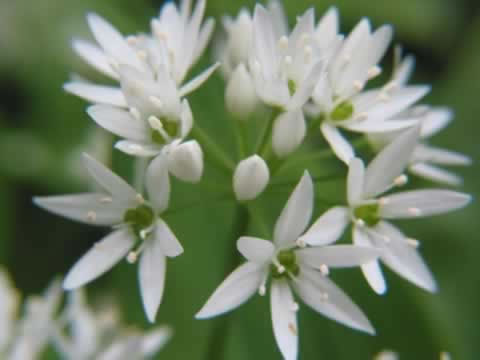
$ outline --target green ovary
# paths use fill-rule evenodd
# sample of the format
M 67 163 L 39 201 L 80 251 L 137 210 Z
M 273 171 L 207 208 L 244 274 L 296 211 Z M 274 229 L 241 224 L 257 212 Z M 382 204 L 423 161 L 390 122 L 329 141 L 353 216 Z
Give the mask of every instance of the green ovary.
M 354 111 L 354 107 L 352 103 L 348 101 L 343 101 L 335 107 L 335 109 L 331 112 L 330 117 L 333 121 L 343 121 L 348 119 L 353 115 Z
M 125 212 L 124 217 L 124 222 L 130 225 L 136 234 L 139 235 L 141 231 L 148 228 L 153 224 L 155 217 L 154 212 L 152 208 L 146 205 L 141 205 L 136 208 L 130 209 Z
M 172 138 L 174 138 L 178 136 L 179 128 L 179 123 L 176 121 L 174 121 L 166 119 L 162 119 L 161 124 L 162 122 L 163 130 Z M 162 135 L 158 130 L 153 129 L 151 133 L 151 138 L 153 142 L 159 145 L 164 145 L 166 142 L 165 138 Z
M 297 86 L 296 88 L 296 84 L 293 80 L 289 79 L 291 80 L 288 80 L 288 87 L 290 95 L 293 96 L 295 94 L 296 90 Z
M 371 227 L 376 225 L 378 224 L 380 220 L 379 211 L 379 205 L 377 204 L 369 204 L 367 205 L 363 205 L 358 207 L 354 209 L 354 214 L 355 218 L 363 220 L 367 225 Z
M 271 265 L 271 271 L 272 277 L 278 279 L 278 278 L 287 277 L 289 273 L 295 276 L 298 276 L 300 269 L 296 262 L 296 256 L 293 250 L 283 250 L 277 254 L 277 259 L 280 265 L 282 265 L 285 269 L 285 271 L 281 273 L 278 271 L 278 267 L 274 264 Z

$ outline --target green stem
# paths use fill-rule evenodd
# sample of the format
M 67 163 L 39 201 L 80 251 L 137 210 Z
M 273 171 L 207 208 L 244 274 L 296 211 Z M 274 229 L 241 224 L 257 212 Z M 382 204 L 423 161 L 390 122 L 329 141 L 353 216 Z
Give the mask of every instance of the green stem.
M 271 146 L 272 140 L 272 136 L 274 121 L 276 119 L 280 112 L 278 109 L 273 109 L 265 127 L 261 135 L 257 144 L 255 153 L 260 154 L 264 159 L 267 152 Z
M 232 225 L 232 236 L 233 240 L 230 253 L 228 255 L 229 260 L 226 265 L 225 274 L 227 275 L 240 263 L 240 257 L 236 247 L 236 242 L 238 238 L 246 233 L 249 223 L 249 214 L 247 208 L 243 205 L 239 204 L 236 208 L 234 216 L 234 221 Z M 205 358 L 209 360 L 222 360 L 226 357 L 224 355 L 226 342 L 228 334 L 230 318 L 224 316 L 216 321 L 207 351 L 207 355 Z
M 197 125 L 196 124 L 192 130 L 192 136 L 199 141 L 204 148 L 205 153 L 208 158 L 215 162 L 218 167 L 226 172 L 231 175 L 235 168 L 235 164 L 225 153 L 209 136 L 209 135 Z
M 244 121 L 237 119 L 233 119 L 234 123 L 234 131 L 236 139 L 238 155 L 240 161 L 241 160 L 245 158 L 247 153 L 246 140 L 247 142 L 246 136 L 245 125 Z
M 317 161 L 329 158 L 335 156 L 332 150 L 330 148 L 322 150 L 312 153 L 308 153 L 301 156 L 294 157 L 289 161 L 284 163 L 276 169 L 273 175 L 277 175 L 280 173 L 285 172 L 290 169 L 300 166 L 304 166 L 310 162 Z
M 134 164 L 134 178 L 133 183 L 134 187 L 139 194 L 143 194 L 143 189 L 146 172 L 149 162 L 150 158 L 140 157 L 142 158 L 136 158 Z
M 312 181 L 315 183 L 319 183 L 336 179 L 345 178 L 345 173 L 343 172 L 337 172 L 330 174 L 321 176 L 313 177 L 312 176 Z M 280 182 L 272 181 L 269 185 L 273 187 L 288 186 L 293 186 L 297 184 L 297 182 L 293 182 L 289 181 Z
M 199 206 L 204 206 L 207 201 L 210 204 L 214 202 L 220 201 L 227 200 L 231 198 L 231 194 L 230 192 L 228 193 L 224 193 L 218 196 L 205 200 L 206 199 L 198 200 L 186 204 L 182 204 L 182 205 L 175 208 L 170 208 L 165 211 L 162 216 L 164 215 L 166 216 L 173 215 L 186 210 L 192 208 Z

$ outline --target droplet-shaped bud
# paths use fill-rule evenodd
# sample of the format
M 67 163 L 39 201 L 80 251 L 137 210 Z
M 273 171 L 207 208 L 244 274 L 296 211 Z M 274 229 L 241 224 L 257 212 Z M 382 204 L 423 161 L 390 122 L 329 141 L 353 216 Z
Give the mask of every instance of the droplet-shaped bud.
M 259 155 L 254 155 L 239 162 L 235 170 L 233 178 L 233 186 L 236 197 L 239 201 L 253 200 L 263 192 L 269 181 L 270 175 L 268 167 L 265 161 Z
M 285 157 L 297 149 L 301 144 L 306 134 L 306 125 L 304 116 L 302 110 L 300 109 L 282 113 L 276 118 L 274 123 L 272 144 L 275 154 L 279 157 Z
M 174 146 L 173 147 L 168 154 L 168 166 L 169 170 L 174 176 L 183 181 L 193 183 L 199 182 L 202 176 L 204 164 L 203 159 L 203 153 L 201 148 L 197 141 L 193 140 Z
M 229 112 L 240 119 L 247 119 L 255 109 L 258 101 L 252 77 L 246 68 L 244 64 L 239 64 L 230 78 L 227 85 L 225 96 L 226 106 Z

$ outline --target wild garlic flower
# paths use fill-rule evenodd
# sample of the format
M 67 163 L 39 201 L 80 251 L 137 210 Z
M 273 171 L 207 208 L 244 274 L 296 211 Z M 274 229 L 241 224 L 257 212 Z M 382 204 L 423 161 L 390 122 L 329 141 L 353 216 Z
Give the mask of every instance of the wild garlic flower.
M 14 330 L 15 326 L 17 313 L 19 306 L 20 298 L 18 292 L 11 282 L 11 281 L 6 271 L 0 267 L 0 344 L 0 355 L 5 356 L 7 347 L 13 339 Z
M 368 247 L 350 246 L 346 245 L 340 246 L 306 247 L 301 242 L 301 237 L 308 225 L 312 214 L 314 191 L 310 175 L 306 172 L 292 193 L 275 225 L 273 242 L 258 238 L 244 236 L 237 240 L 237 249 L 248 261 L 231 273 L 217 289 L 195 317 L 199 319 L 209 318 L 229 311 L 241 305 L 258 291 L 260 295 L 265 295 L 267 280 L 271 278 L 270 298 L 274 335 L 283 357 L 288 360 L 297 359 L 298 347 L 298 330 L 296 313 L 300 306 L 295 302 L 291 288 L 311 308 L 327 317 L 353 328 L 373 334 L 374 330 L 367 318 L 342 290 L 328 279 L 329 267 L 351 267 L 369 262 L 378 257 L 379 253 Z M 322 245 L 327 245 L 337 240 L 337 235 L 329 233 L 328 226 L 316 223 L 302 236 L 310 237 L 323 237 L 324 241 Z
M 387 220 L 417 218 L 446 213 L 463 207 L 469 203 L 471 196 L 462 193 L 439 189 L 417 190 L 384 195 L 387 191 L 407 183 L 407 178 L 403 173 L 417 144 L 420 131 L 418 126 L 405 132 L 394 140 L 391 144 L 384 148 L 365 169 L 362 160 L 355 158 L 350 161 L 347 181 L 348 207 L 342 208 L 337 208 L 338 213 L 334 220 L 336 231 L 342 232 L 350 221 L 353 225 L 353 243 L 360 246 L 371 246 L 382 251 L 380 259 L 383 263 L 401 276 L 416 285 L 432 292 L 436 290 L 436 285 L 434 279 L 421 257 L 417 249 L 419 244 L 417 240 L 409 238 Z M 378 260 L 374 260 L 361 266 L 363 273 L 373 290 L 381 295 L 387 288 Z
M 159 351 L 171 337 L 172 331 L 166 326 L 157 327 L 144 333 L 139 330 L 124 328 L 113 304 L 94 311 L 87 302 L 85 294 L 81 289 L 69 293 L 68 302 L 61 316 L 55 333 L 52 338 L 53 344 L 58 353 L 65 359 L 86 360 L 96 359 L 100 360 L 143 359 L 148 359 Z
M 403 121 L 407 123 L 413 119 L 417 120 L 421 125 L 420 141 L 412 155 L 408 167 L 409 172 L 432 181 L 455 186 L 461 185 L 462 179 L 455 174 L 447 170 L 442 169 L 440 166 L 466 166 L 472 163 L 472 159 L 465 155 L 433 146 L 428 143 L 429 139 L 444 129 L 452 121 L 454 113 L 451 109 L 444 107 L 434 107 L 426 105 L 419 105 L 408 109 L 397 115 L 393 120 L 397 122 Z M 394 72 L 392 79 L 398 86 L 406 86 L 414 67 L 414 57 L 408 56 L 401 60 L 399 51 L 397 51 L 396 63 L 398 64 Z M 375 149 L 380 150 L 398 136 L 401 132 L 395 131 L 386 133 L 368 134 L 368 139 Z
M 146 188 L 149 199 L 148 201 L 128 184 L 102 164 L 85 154 L 84 164 L 89 174 L 103 190 L 103 192 L 34 198 L 35 203 L 46 210 L 61 216 L 92 225 L 113 227 L 113 231 L 95 245 L 75 264 L 66 277 L 63 284 L 64 288 L 68 290 L 79 288 L 100 276 L 126 257 L 129 262 L 135 263 L 139 257 L 139 276 L 140 288 L 145 311 L 149 320 L 153 322 L 162 299 L 164 287 L 167 257 L 175 257 L 183 253 L 183 248 L 171 230 L 160 216 L 168 207 L 170 191 L 170 184 L 165 157 L 158 157 L 151 162 L 146 173 Z

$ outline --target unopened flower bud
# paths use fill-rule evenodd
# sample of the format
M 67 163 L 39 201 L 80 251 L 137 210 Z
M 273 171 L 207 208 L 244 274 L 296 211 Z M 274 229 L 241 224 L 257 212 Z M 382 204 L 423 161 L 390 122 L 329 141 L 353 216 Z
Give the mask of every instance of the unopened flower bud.
M 193 183 L 199 182 L 202 176 L 204 163 L 203 162 L 203 153 L 201 148 L 197 141 L 192 140 L 173 147 L 173 148 L 168 155 L 168 166 L 169 170 L 174 176 L 183 181 Z
M 252 200 L 262 193 L 268 184 L 270 175 L 268 167 L 264 160 L 259 155 L 255 155 L 243 160 L 238 164 L 233 177 L 233 187 L 237 200 L 241 201 Z
M 295 110 L 293 111 L 285 112 L 278 116 L 274 123 L 272 144 L 275 154 L 279 157 L 285 157 L 297 149 L 301 144 L 306 134 L 306 128 L 305 119 L 302 110 Z
M 246 68 L 244 64 L 239 64 L 233 73 L 228 82 L 225 95 L 226 106 L 229 112 L 241 119 L 246 119 L 254 111 L 258 101 L 252 77 Z

